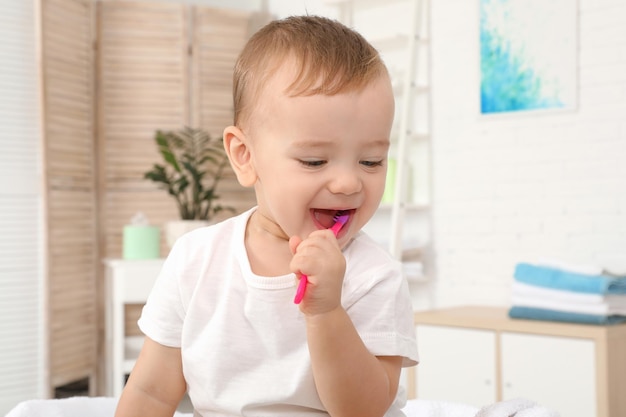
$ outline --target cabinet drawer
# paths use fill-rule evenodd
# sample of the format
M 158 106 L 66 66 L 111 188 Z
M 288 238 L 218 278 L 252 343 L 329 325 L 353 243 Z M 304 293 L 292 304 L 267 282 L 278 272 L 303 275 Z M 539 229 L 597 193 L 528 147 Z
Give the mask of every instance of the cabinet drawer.
M 573 417 L 596 417 L 596 393 L 595 344 L 592 340 L 505 332 L 501 334 L 502 392 L 504 400 L 520 397 L 529 398 L 541 404 L 554 409 L 564 416 Z
M 496 401 L 496 370 L 494 358 L 496 357 L 496 333 L 491 331 L 467 329 L 441 326 L 419 325 L 415 327 L 417 332 L 420 361 L 416 371 L 417 397 L 430 400 L 440 400 L 466 403 L 479 407 Z

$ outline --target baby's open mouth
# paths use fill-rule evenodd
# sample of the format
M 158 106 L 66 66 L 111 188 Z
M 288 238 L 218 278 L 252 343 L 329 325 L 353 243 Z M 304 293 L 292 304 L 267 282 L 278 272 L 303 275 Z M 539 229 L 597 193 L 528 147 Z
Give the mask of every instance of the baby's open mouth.
M 348 210 L 340 210 L 318 209 L 312 209 L 312 212 L 315 219 L 322 227 L 327 229 L 331 227 L 336 221 L 336 217 L 340 214 L 348 214 L 351 212 Z

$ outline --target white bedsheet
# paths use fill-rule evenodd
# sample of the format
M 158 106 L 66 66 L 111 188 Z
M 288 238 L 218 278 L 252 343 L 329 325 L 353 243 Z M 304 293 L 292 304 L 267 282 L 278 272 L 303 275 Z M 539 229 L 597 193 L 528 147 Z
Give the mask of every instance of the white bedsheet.
M 403 410 L 407 417 L 507 417 L 511 416 L 524 417 L 559 417 L 558 413 L 537 405 L 533 402 L 523 399 L 515 399 L 492 404 L 481 408 L 459 403 L 417 399 L 408 401 L 406 406 Z M 24 401 L 16 405 L 5 417 L 113 417 L 118 399 L 107 397 L 73 397 L 65 399 L 32 400 Z M 192 414 L 176 413 L 174 417 L 192 417 Z
M 479 409 L 477 407 L 460 403 L 441 401 L 422 400 L 408 400 L 406 405 L 403 410 L 407 417 L 474 417 Z
M 15 406 L 5 417 L 113 417 L 117 403 L 117 399 L 110 397 L 72 397 L 63 399 L 39 399 L 23 401 Z M 192 414 L 186 414 L 176 412 L 175 417 L 192 417 Z
M 5 417 L 113 417 L 117 402 L 116 398 L 102 397 L 73 397 L 68 399 L 30 400 L 22 402 L 15 406 Z M 438 401 L 416 400 L 409 400 L 404 410 L 407 417 L 474 417 L 478 409 L 469 405 Z M 192 414 L 176 413 L 176 417 L 192 417 Z

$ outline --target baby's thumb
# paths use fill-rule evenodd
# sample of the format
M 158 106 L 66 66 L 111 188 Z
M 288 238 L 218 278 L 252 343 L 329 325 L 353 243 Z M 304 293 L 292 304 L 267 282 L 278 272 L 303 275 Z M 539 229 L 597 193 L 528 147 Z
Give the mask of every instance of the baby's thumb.
M 302 241 L 302 239 L 298 236 L 292 236 L 289 240 L 289 247 L 292 254 L 295 254 L 297 249 L 297 248 Z

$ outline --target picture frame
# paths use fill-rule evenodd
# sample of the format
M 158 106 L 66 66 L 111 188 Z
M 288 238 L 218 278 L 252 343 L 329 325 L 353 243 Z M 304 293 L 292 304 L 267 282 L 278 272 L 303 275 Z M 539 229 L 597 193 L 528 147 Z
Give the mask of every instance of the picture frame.
M 481 115 L 576 109 L 578 75 L 577 0 L 479 0 L 480 36 L 480 111 Z

